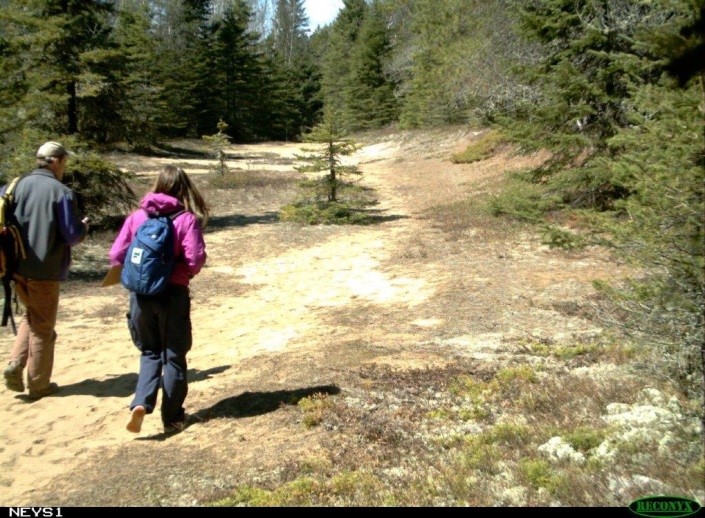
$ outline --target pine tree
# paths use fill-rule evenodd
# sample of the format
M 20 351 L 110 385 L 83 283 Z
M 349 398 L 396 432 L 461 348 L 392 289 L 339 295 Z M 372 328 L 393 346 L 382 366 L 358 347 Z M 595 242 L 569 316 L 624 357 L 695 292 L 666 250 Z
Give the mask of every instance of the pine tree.
M 214 171 L 221 175 L 225 175 L 230 170 L 225 160 L 226 158 L 225 148 L 229 145 L 231 138 L 225 131 L 228 126 L 221 118 L 217 125 L 218 133 L 211 135 L 203 135 L 203 140 L 207 142 L 217 162 Z
M 210 44 L 208 26 L 208 0 L 153 0 L 153 24 L 156 41 L 156 69 L 157 83 L 162 89 L 160 101 L 165 105 L 159 121 L 159 132 L 166 136 L 186 136 L 197 137 L 212 130 L 217 120 L 204 120 L 204 113 L 212 101 L 212 93 L 209 89 L 208 49 Z
M 277 0 L 273 29 L 267 41 L 271 62 L 273 87 L 271 101 L 273 108 L 273 126 L 275 138 L 289 140 L 298 138 L 302 132 L 312 126 L 320 106 L 317 98 L 319 89 L 319 74 L 309 50 L 308 21 L 302 0 Z
M 677 23 L 683 14 L 662 2 L 606 2 L 559 0 L 539 0 L 521 6 L 522 27 L 528 36 L 543 45 L 545 55 L 535 67 L 525 67 L 525 77 L 540 90 L 540 98 L 523 106 L 520 116 L 503 120 L 504 129 L 527 150 L 546 149 L 551 151 L 553 157 L 533 173 L 533 179 L 547 184 L 563 203 L 575 207 L 595 207 L 608 210 L 615 200 L 629 195 L 626 179 L 615 175 L 605 175 L 600 167 L 591 167 L 595 160 L 613 155 L 615 151 L 608 143 L 610 138 L 629 125 L 630 96 L 636 86 L 656 80 L 660 72 L 646 54 L 640 36 L 656 27 Z
M 267 97 L 269 88 L 265 76 L 265 68 L 258 43 L 259 36 L 249 30 L 251 14 L 245 0 L 235 0 L 222 17 L 214 22 L 211 28 L 211 42 L 207 63 L 209 71 L 208 77 L 211 93 L 206 111 L 207 115 L 208 127 L 213 128 L 220 115 L 231 129 L 230 133 L 235 141 L 246 141 L 255 139 L 267 132 L 268 123 L 267 118 L 261 118 L 264 108 L 264 101 Z
M 101 130 L 88 122 L 99 110 L 103 117 L 114 117 L 116 104 L 111 101 L 115 82 L 111 64 L 117 55 L 109 42 L 111 4 L 106 2 L 69 0 L 58 2 L 35 0 L 9 0 L 0 9 L 0 17 L 2 21 L 3 61 L 14 69 L 9 78 L 3 80 L 3 90 L 11 85 L 14 89 L 14 94 L 3 96 L 5 113 L 16 127 L 30 126 L 58 134 L 76 134 L 82 131 L 84 137 L 102 139 Z
M 121 92 L 118 118 L 110 128 L 113 139 L 125 139 L 131 144 L 147 147 L 157 139 L 159 122 L 166 108 L 162 100 L 163 89 L 160 85 L 156 73 L 158 69 L 156 55 L 157 43 L 151 28 L 151 17 L 147 3 L 141 0 L 123 0 L 118 11 L 112 38 L 120 52 L 123 63 L 123 73 L 120 79 Z
M 308 154 L 299 156 L 300 160 L 308 164 L 296 167 L 297 171 L 305 173 L 325 173 L 322 181 L 316 180 L 313 185 L 323 186 L 322 192 L 327 202 L 332 203 L 339 201 L 338 194 L 341 186 L 345 182 L 345 178 L 351 175 L 357 176 L 363 174 L 355 165 L 343 165 L 341 159 L 354 153 L 359 148 L 355 141 L 347 136 L 347 132 L 341 127 L 339 115 L 332 108 L 325 108 L 322 122 L 305 136 L 305 142 L 319 145 L 318 149 L 307 149 Z
M 388 78 L 384 69 L 386 63 L 390 58 L 391 48 L 387 32 L 387 23 L 379 1 L 375 0 L 369 5 L 364 19 L 362 23 L 356 45 L 351 53 L 350 72 L 350 80 L 345 89 L 345 101 L 353 129 L 367 129 L 379 127 L 388 124 L 398 117 L 398 105 L 395 95 L 395 85 Z
M 273 50 L 280 58 L 286 68 L 293 68 L 305 52 L 307 44 L 308 20 L 305 10 L 303 0 L 277 0 L 272 31 L 270 36 Z
M 328 106 L 339 114 L 343 126 L 347 128 L 352 127 L 354 123 L 349 113 L 345 92 L 351 81 L 351 72 L 350 63 L 351 53 L 357 42 L 359 32 L 367 7 L 365 0 L 344 0 L 344 5 L 331 27 L 322 65 L 321 89 L 324 106 Z

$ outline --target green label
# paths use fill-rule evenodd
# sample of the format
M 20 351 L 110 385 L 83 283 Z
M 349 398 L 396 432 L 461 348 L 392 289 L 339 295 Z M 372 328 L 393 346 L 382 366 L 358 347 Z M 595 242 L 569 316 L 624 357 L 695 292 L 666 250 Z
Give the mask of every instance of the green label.
M 629 509 L 637 515 L 645 517 L 661 518 L 666 517 L 683 517 L 695 514 L 701 509 L 700 504 L 694 500 L 678 497 L 657 496 L 639 499 L 633 502 L 629 505 Z

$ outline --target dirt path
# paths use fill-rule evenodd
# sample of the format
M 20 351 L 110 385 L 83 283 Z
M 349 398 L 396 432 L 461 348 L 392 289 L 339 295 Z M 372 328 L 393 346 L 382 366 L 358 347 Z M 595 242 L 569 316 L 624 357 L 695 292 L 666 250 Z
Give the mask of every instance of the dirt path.
M 54 379 L 63 387 L 58 396 L 31 403 L 9 391 L 0 392 L 0 504 L 7 505 L 195 505 L 227 494 L 230 488 L 312 455 L 319 449 L 326 430 L 304 428 L 296 401 L 319 390 L 342 394 L 359 381 L 358 368 L 371 363 L 403 368 L 442 365 L 459 354 L 487 363 L 502 361 L 516 354 L 516 344 L 528 335 L 545 341 L 598 332 L 581 314 L 593 292 L 589 281 L 617 274 L 617 267 L 594 253 L 568 255 L 549 251 L 530 235 L 503 232 L 502 228 L 455 228 L 446 220 L 455 213 L 437 209 L 474 195 L 488 195 L 503 171 L 522 167 L 538 157 L 510 160 L 505 155 L 473 166 L 452 165 L 446 157 L 467 144 L 474 134 L 460 130 L 437 138 L 391 138 L 363 148 L 355 158 L 364 170 L 364 183 L 376 190 L 385 222 L 371 227 L 298 227 L 273 221 L 270 215 L 280 207 L 255 199 L 244 223 L 212 230 L 206 236 L 209 257 L 207 268 L 193 282 L 194 347 L 189 357 L 190 390 L 186 408 L 196 422 L 177 436 L 164 437 L 157 414 L 148 417 L 138 437 L 124 430 L 138 366 L 138 352 L 130 345 L 124 322 L 126 296 L 122 288 L 70 287 L 61 297 Z M 265 151 L 289 157 L 296 147 L 268 146 Z M 0 360 L 5 364 L 13 337 L 5 335 Z M 265 146 L 254 146 L 237 152 L 262 151 Z

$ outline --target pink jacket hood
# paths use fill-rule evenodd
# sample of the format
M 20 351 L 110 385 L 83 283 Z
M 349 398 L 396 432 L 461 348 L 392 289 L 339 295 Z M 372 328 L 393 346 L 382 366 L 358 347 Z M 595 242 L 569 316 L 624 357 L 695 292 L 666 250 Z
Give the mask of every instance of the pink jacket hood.
M 207 258 L 205 243 L 199 221 L 193 213 L 186 211 L 174 218 L 175 242 L 175 254 L 177 258 L 177 263 L 169 283 L 188 286 L 190 279 L 199 273 Z M 140 208 L 129 215 L 125 221 L 109 252 L 110 263 L 114 266 L 124 263 L 127 250 L 139 226 L 148 218 L 147 213 L 155 215 L 159 214 L 163 215 L 170 214 L 184 209 L 183 204 L 177 199 L 169 195 L 161 193 L 149 193 L 140 201 Z
M 162 193 L 149 193 L 140 201 L 140 207 L 149 213 L 155 215 L 171 214 L 179 210 L 183 210 L 184 208 L 183 204 L 177 199 L 169 195 Z

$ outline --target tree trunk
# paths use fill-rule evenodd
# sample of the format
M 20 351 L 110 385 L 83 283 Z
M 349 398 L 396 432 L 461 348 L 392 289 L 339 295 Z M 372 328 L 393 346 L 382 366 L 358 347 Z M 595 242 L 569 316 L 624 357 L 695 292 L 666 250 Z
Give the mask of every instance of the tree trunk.
M 333 202 L 337 201 L 336 198 L 337 193 L 336 192 L 337 182 L 335 170 L 335 164 L 334 149 L 333 142 L 329 140 L 329 162 L 330 180 L 329 201 Z
M 67 86 L 67 92 L 69 96 L 68 103 L 68 134 L 72 135 L 78 133 L 78 119 L 77 108 L 76 85 L 75 81 L 71 80 Z

